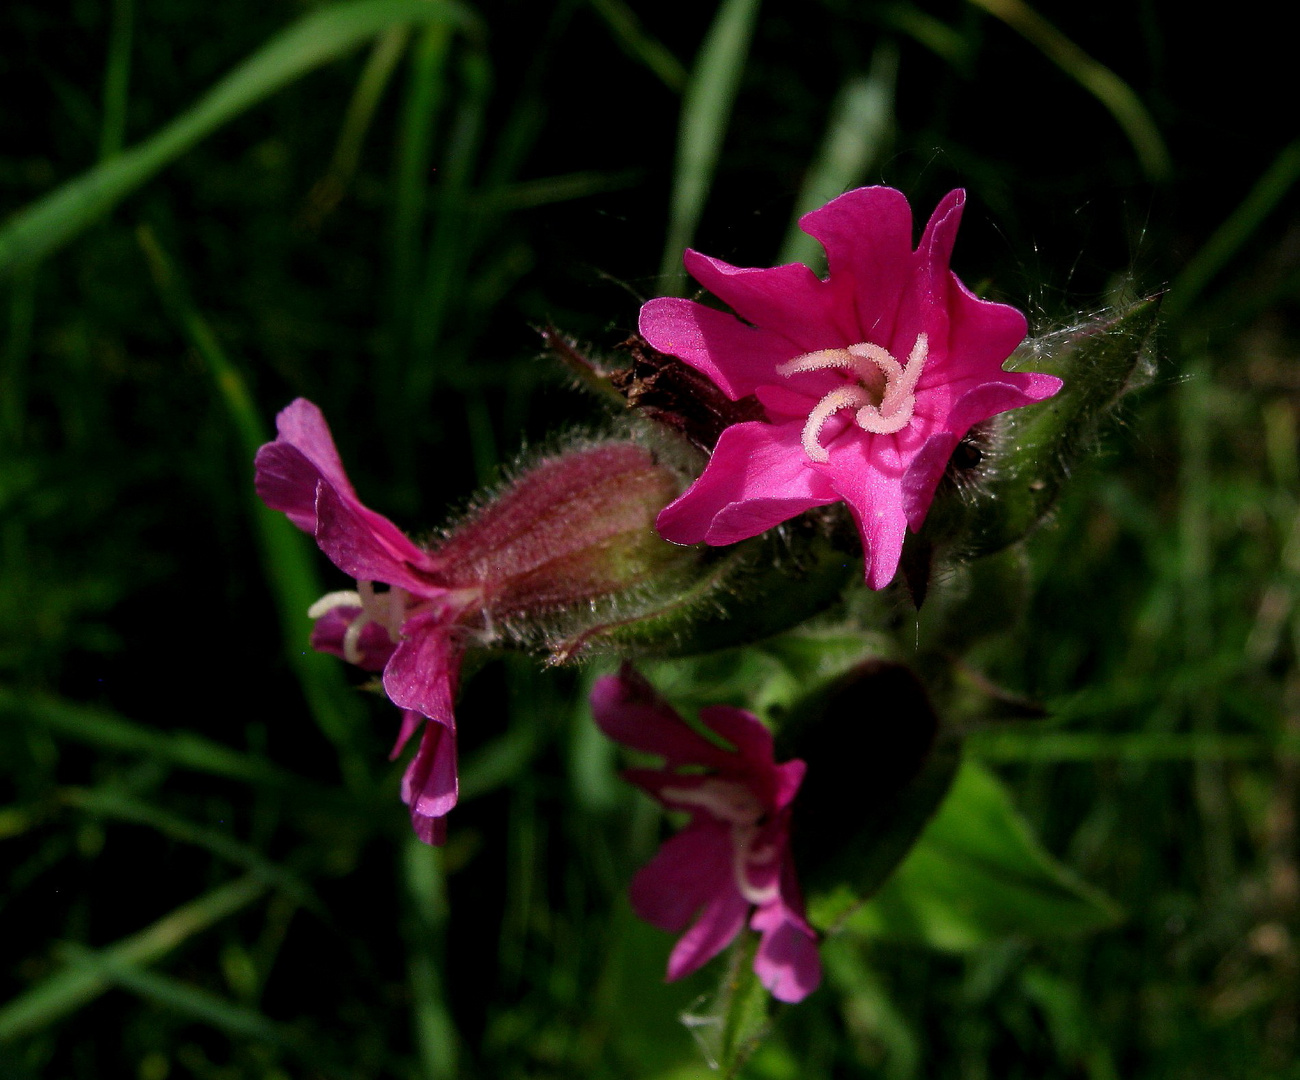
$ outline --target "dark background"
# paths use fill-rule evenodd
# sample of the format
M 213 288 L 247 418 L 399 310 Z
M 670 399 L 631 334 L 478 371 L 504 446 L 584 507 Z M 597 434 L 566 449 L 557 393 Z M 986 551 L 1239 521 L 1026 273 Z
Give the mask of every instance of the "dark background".
M 6 999 L 50 979 L 58 1009 L 0 1042 L 0 1075 L 27 1076 L 695 1076 L 691 1045 L 672 1018 L 690 999 L 656 987 L 667 938 L 635 927 L 617 897 L 653 826 L 622 791 L 574 793 L 589 749 L 576 675 L 497 660 L 461 700 L 463 753 L 502 769 L 457 811 L 445 862 L 410 853 L 386 750 L 396 724 L 385 703 L 349 693 L 345 729 L 368 779 L 345 789 L 342 757 L 307 711 L 275 599 L 280 565 L 259 546 L 248 450 L 194 328 L 199 319 L 247 388 L 263 426 L 297 394 L 323 407 L 362 498 L 417 535 L 438 525 L 523 448 L 598 413 L 541 354 L 536 328 L 550 321 L 605 350 L 633 331 L 640 302 L 658 292 L 682 98 L 619 40 L 604 4 L 478 2 L 483 35 L 452 41 L 423 179 L 424 217 L 404 231 L 399 185 L 418 31 L 407 43 L 333 199 L 321 195 L 366 49 L 310 73 L 217 130 L 49 257 L 0 278 L 0 822 Z M 953 268 L 969 283 L 1026 309 L 1041 332 L 1136 296 L 1170 290 L 1155 380 L 1131 399 L 1029 553 L 1037 587 L 1022 624 L 978 660 L 1015 690 L 1053 703 L 1087 691 L 1072 729 L 1155 741 L 1098 742 L 1073 761 L 1005 762 L 1001 769 L 1048 847 L 1126 907 L 1125 923 L 1085 942 L 1001 941 L 959 956 L 889 942 L 872 946 L 870 985 L 835 984 L 790 1018 L 753 1076 L 1209 1077 L 1291 1075 L 1296 1036 L 1295 744 L 1295 690 L 1296 338 L 1300 256 L 1294 162 L 1258 185 L 1295 137 L 1292 43 L 1255 4 L 1194 17 L 1182 3 L 1100 3 L 1040 9 L 1074 46 L 1124 80 L 1151 113 L 1168 153 L 1168 169 L 1147 169 L 1105 105 L 1015 30 L 974 5 L 769 1 L 762 6 L 695 246 L 741 265 L 773 264 L 835 97 L 883 45 L 898 50 L 891 133 L 861 180 L 902 188 L 920 219 L 954 185 L 970 194 Z M 312 5 L 286 2 L 12 3 L 0 15 L 0 212 L 12 215 L 112 152 L 104 73 L 129 56 L 123 143 L 142 141 Z M 297 882 L 183 937 L 153 983 L 97 970 L 75 947 L 104 949 L 245 872 L 265 881 L 275 867 Z M 641 28 L 688 74 L 715 12 L 711 5 L 633 4 Z M 301 780 L 251 782 L 182 763 L 173 737 L 190 732 Z M 419 1041 L 439 1016 L 454 1029 L 455 1065 Z M 116 987 L 84 998 L 56 978 L 70 970 Z M 331 590 L 345 583 L 305 546 L 296 555 Z M 183 284 L 160 287 L 149 243 Z M 603 960 L 625 942 L 637 954 L 612 975 Z M 177 985 L 208 996 L 176 1008 Z

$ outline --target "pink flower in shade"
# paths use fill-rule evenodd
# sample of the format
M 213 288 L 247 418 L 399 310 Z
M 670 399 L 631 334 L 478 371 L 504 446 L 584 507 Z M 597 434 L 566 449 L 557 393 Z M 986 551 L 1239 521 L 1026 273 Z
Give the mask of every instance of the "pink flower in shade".
M 791 1003 L 801 1000 L 819 986 L 821 974 L 815 933 L 806 920 L 789 847 L 791 805 L 806 771 L 803 760 L 774 763 L 772 735 L 753 714 L 730 706 L 714 706 L 701 710 L 700 722 L 735 749 L 726 749 L 693 730 L 633 671 L 626 666 L 620 674 L 599 679 L 592 690 L 591 702 L 596 721 L 605 735 L 632 748 L 665 758 L 664 767 L 631 769 L 623 775 L 670 809 L 690 813 L 690 823 L 665 843 L 653 860 L 637 873 L 630 888 L 630 901 L 638 917 L 668 932 L 685 931 L 670 955 L 666 976 L 671 982 L 696 970 L 727 946 L 747 922 L 761 935 L 753 969 L 774 997 Z
M 1019 310 L 976 298 L 948 268 L 965 195 L 956 189 L 939 204 L 914 252 L 909 204 L 898 190 L 875 187 L 852 190 L 800 219 L 801 228 L 821 242 L 828 256 L 829 276 L 823 280 L 801 263 L 765 269 L 738 268 L 691 250 L 684 263 L 693 276 L 734 310 L 734 316 L 688 300 L 659 297 L 642 307 L 639 330 L 654 348 L 677 357 L 707 376 L 733 401 L 755 394 L 768 418 L 735 424 L 724 430 L 701 477 L 656 519 L 660 534 L 675 543 L 725 545 L 756 535 L 811 508 L 842 501 L 848 505 L 863 540 L 867 583 L 877 590 L 892 581 L 900 559 L 905 528 L 920 529 L 953 449 L 972 426 L 997 414 L 1052 396 L 1062 382 L 1045 374 L 1004 372 L 1002 364 L 1026 335 L 1026 322 Z
M 256 454 L 256 490 L 264 502 L 310 534 L 337 567 L 356 580 L 356 590 L 328 594 L 311 607 L 313 647 L 381 674 L 385 693 L 404 713 L 393 757 L 423 725 L 419 749 L 403 776 L 402 799 L 408 804 L 416 833 L 429 844 L 445 839 L 445 816 L 458 800 L 454 707 L 462 655 L 468 646 L 499 642 L 504 625 L 535 629 L 539 621 L 581 611 L 589 618 L 600 600 L 642 587 L 679 551 L 657 539 L 651 527 L 654 516 L 678 490 L 677 478 L 656 463 L 650 450 L 629 441 L 598 442 L 541 460 L 469 515 L 434 548 L 419 547 L 386 518 L 364 507 L 348 480 L 323 415 L 314 404 L 298 398 L 277 416 L 278 438 Z
M 328 593 L 307 614 L 316 620 L 311 645 L 373 671 L 383 671 L 383 684 L 388 697 L 405 711 L 393 758 L 427 718 L 420 745 L 402 780 L 402 797 L 409 807 L 415 832 L 429 844 L 445 840 L 445 816 L 457 801 L 456 740 L 453 706 L 462 652 L 457 621 L 480 601 L 479 590 L 449 587 L 441 578 L 442 562 L 407 538 L 392 522 L 362 505 L 347 477 L 323 415 L 314 404 L 298 398 L 277 416 L 278 439 L 260 449 L 255 460 L 257 493 L 270 508 L 283 511 L 296 526 L 311 534 L 336 566 L 357 580 L 357 591 Z M 378 592 L 375 582 L 389 587 Z

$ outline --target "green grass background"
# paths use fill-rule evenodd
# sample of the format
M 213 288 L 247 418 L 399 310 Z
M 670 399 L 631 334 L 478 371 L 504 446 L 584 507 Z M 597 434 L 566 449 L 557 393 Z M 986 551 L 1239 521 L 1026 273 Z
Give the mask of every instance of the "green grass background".
M 816 257 L 791 220 L 850 185 L 883 182 L 905 190 L 921 218 L 954 185 L 971 193 L 954 267 L 973 287 L 1027 309 L 1036 330 L 1054 329 L 1131 296 L 1167 290 L 1155 380 L 1125 403 L 1050 521 L 1026 546 L 1034 585 L 1016 625 L 966 655 L 967 668 L 1048 706 L 1049 721 L 992 725 L 971 737 L 970 755 L 994 766 L 1048 849 L 1125 910 L 1115 927 L 1083 937 L 995 929 L 941 948 L 895 936 L 846 936 L 827 946 L 828 987 L 780 1020 L 746 1077 L 1222 1078 L 1297 1075 L 1297 794 L 1300 465 L 1297 448 L 1300 157 L 1288 43 L 1259 4 L 1198 18 L 1174 2 L 1056 5 L 760 0 L 658 5 L 620 0 L 346 1 L 10 0 L 0 14 L 0 611 L 0 1077 L 692 1078 L 710 1075 L 683 1014 L 717 978 L 661 985 L 669 938 L 634 921 L 622 891 L 658 835 L 654 810 L 623 787 L 583 705 L 584 672 L 542 671 L 526 657 L 492 662 L 460 702 L 464 798 L 442 852 L 411 841 L 387 755 L 396 715 L 337 662 L 306 649 L 308 603 L 343 582 L 310 542 L 252 498 L 251 457 L 278 409 L 299 393 L 323 406 L 362 497 L 416 534 L 435 527 L 524 447 L 596 414 L 541 353 L 536 327 L 551 321 L 604 349 L 631 333 L 644 298 L 690 287 L 677 270 L 686 243 L 745 266 Z

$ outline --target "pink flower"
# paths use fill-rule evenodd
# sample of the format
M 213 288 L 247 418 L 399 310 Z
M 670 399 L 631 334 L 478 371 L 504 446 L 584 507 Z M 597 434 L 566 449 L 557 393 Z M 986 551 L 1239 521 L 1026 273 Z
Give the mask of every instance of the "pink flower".
M 791 805 L 806 770 L 803 760 L 774 764 L 772 735 L 752 713 L 725 705 L 701 710 L 701 723 L 735 749 L 726 749 L 693 730 L 633 671 L 626 666 L 620 674 L 599 679 L 590 698 L 596 721 L 605 735 L 635 749 L 665 758 L 662 769 L 631 769 L 623 775 L 670 809 L 691 813 L 691 822 L 663 845 L 654 859 L 637 873 L 630 888 L 630 900 L 637 916 L 666 931 L 685 931 L 670 955 L 666 975 L 670 982 L 691 973 L 713 958 L 740 932 L 746 920 L 761 936 L 753 967 L 765 987 L 780 1001 L 799 1002 L 820 984 L 821 972 L 815 933 L 806 921 L 789 846 Z
M 386 518 L 363 506 L 348 480 L 323 415 L 314 404 L 298 398 L 277 416 L 278 438 L 256 454 L 256 490 L 264 502 L 313 535 L 324 554 L 356 581 L 356 590 L 326 594 L 307 613 L 316 620 L 311 645 L 372 671 L 381 671 L 385 693 L 404 712 L 393 758 L 423 724 L 419 749 L 403 776 L 402 791 L 416 833 L 429 844 L 445 839 L 445 816 L 457 802 L 455 700 L 463 651 L 469 646 L 497 643 L 505 626 L 532 629 L 539 618 L 575 610 L 590 614 L 597 601 L 623 590 L 635 589 L 661 565 L 660 550 L 676 551 L 655 537 L 649 523 L 677 488 L 677 479 L 656 464 L 647 449 L 627 441 L 601 441 L 538 462 L 450 531 L 435 550 L 418 546 Z
M 1001 365 L 1026 335 L 1026 320 L 1016 308 L 977 299 L 948 268 L 965 194 L 954 190 L 940 203 L 913 252 L 911 212 L 903 194 L 887 187 L 852 190 L 801 219 L 800 226 L 826 248 L 830 273 L 824 281 L 800 263 L 765 269 L 741 269 L 691 250 L 684 257 L 691 274 L 735 311 L 736 317 L 685 299 L 658 298 L 643 305 L 640 332 L 659 351 L 676 356 L 712 379 L 732 401 L 755 394 L 768 419 L 734 424 L 724 430 L 701 477 L 656 520 L 661 535 L 675 543 L 723 545 L 750 538 L 813 507 L 845 501 L 862 535 L 868 585 L 879 590 L 893 579 L 899 562 L 906 527 L 920 529 L 953 449 L 972 426 L 995 415 L 1052 396 L 1062 384 L 1052 375 L 1004 372 Z
M 427 717 L 418 752 L 404 774 L 401 797 L 409 805 L 414 831 L 429 844 L 445 840 L 445 816 L 457 802 L 456 737 L 453 710 L 461 656 L 457 621 L 481 599 L 477 590 L 448 587 L 443 576 L 444 563 L 408 539 L 391 521 L 363 506 L 349 482 L 321 411 L 306 399 L 297 399 L 277 416 L 278 439 L 260 449 L 255 459 L 257 493 L 270 508 L 284 511 L 294 524 L 313 535 L 321 548 L 339 568 L 357 580 L 357 591 L 328 593 L 307 613 L 317 620 L 311 645 L 373 671 L 382 670 L 385 693 L 405 712 L 392 755 L 394 759 Z M 378 592 L 375 582 L 389 587 Z

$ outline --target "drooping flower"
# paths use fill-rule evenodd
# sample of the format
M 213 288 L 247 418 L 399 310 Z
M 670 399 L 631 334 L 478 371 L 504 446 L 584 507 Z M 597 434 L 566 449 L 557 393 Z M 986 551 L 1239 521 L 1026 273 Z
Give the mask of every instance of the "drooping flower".
M 800 219 L 801 228 L 823 243 L 830 271 L 824 280 L 800 263 L 765 269 L 738 268 L 691 250 L 685 253 L 685 266 L 697 280 L 732 308 L 734 316 L 686 299 L 657 298 L 642 307 L 639 330 L 654 348 L 677 357 L 709 377 L 733 401 L 755 395 L 767 419 L 737 423 L 724 430 L 701 477 L 656 520 L 661 535 L 675 543 L 724 545 L 752 537 L 813 507 L 846 502 L 862 536 L 868 585 L 883 589 L 897 572 L 906 527 L 919 531 L 954 448 L 971 427 L 999 413 L 1050 397 L 1062 383 L 1050 375 L 1003 371 L 1002 365 L 1026 334 L 1026 320 L 1016 308 L 976 298 L 948 268 L 965 195 L 953 190 L 939 205 L 913 251 L 911 211 L 904 196 L 893 188 L 877 187 L 852 190 Z
M 465 648 L 499 642 L 506 629 L 573 610 L 590 612 L 595 602 L 635 588 L 661 564 L 663 544 L 651 530 L 654 514 L 678 491 L 676 478 L 659 465 L 644 447 L 626 440 L 603 440 L 539 461 L 453 528 L 434 548 L 417 545 L 386 518 L 362 505 L 347 477 L 323 415 L 314 404 L 298 398 L 277 416 L 278 439 L 262 447 L 256 457 L 256 490 L 264 502 L 310 534 L 337 567 L 356 580 L 356 591 L 331 592 L 311 607 L 313 647 L 382 674 L 383 690 L 404 713 L 393 757 L 423 724 L 420 746 L 402 779 L 402 799 L 408 804 L 416 833 L 429 844 L 445 839 L 445 816 L 457 801 L 455 698 Z
M 669 932 L 685 931 L 670 955 L 666 976 L 671 982 L 696 970 L 726 947 L 747 923 L 761 935 L 753 969 L 774 997 L 791 1003 L 801 1000 L 819 986 L 821 974 L 815 933 L 806 920 L 789 845 L 792 804 L 806 771 L 803 760 L 774 763 L 772 734 L 753 714 L 727 705 L 701 709 L 700 722 L 735 749 L 725 748 L 692 729 L 639 675 L 626 666 L 620 674 L 597 680 L 590 699 L 597 724 L 607 736 L 632 748 L 665 758 L 663 767 L 630 769 L 623 775 L 670 809 L 690 813 L 690 823 L 666 842 L 653 859 L 634 876 L 629 900 L 639 918 Z

